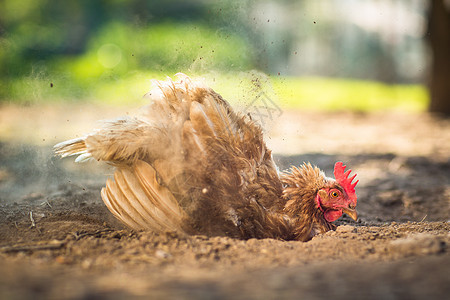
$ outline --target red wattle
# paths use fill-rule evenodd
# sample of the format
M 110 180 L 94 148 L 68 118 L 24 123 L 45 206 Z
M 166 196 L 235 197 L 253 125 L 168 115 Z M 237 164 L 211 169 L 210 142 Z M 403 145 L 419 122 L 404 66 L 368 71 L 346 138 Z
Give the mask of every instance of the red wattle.
M 324 212 L 324 216 L 325 218 L 328 222 L 332 222 L 336 220 L 340 217 L 342 216 L 342 210 L 327 210 Z

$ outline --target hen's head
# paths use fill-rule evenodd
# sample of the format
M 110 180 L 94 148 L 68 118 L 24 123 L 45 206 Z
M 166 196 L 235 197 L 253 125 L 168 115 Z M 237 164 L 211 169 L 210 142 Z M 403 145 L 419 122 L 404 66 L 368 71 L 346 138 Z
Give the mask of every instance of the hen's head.
M 311 166 L 309 163 L 305 164 L 298 168 L 293 167 L 290 172 L 285 174 L 282 178 L 285 187 L 283 192 L 284 196 L 288 200 L 285 206 L 285 211 L 294 216 L 299 214 L 306 215 L 316 215 L 318 212 L 328 222 L 332 222 L 336 220 L 345 213 L 355 220 L 357 219 L 357 214 L 356 210 L 357 198 L 355 191 L 355 187 L 358 181 L 352 182 L 356 176 L 349 177 L 351 170 L 345 171 L 346 166 L 341 162 L 336 162 L 334 169 L 335 179 L 326 177 L 322 171 L 316 167 Z
M 357 219 L 357 214 L 356 210 L 357 198 L 355 191 L 355 187 L 359 180 L 352 182 L 356 176 L 356 174 L 349 178 L 351 170 L 345 171 L 346 166 L 341 162 L 337 162 L 334 168 L 335 182 L 328 182 L 323 188 L 319 189 L 315 197 L 317 208 L 321 210 L 324 214 L 324 218 L 329 222 L 332 222 L 336 220 L 344 213 L 346 214 L 356 221 Z

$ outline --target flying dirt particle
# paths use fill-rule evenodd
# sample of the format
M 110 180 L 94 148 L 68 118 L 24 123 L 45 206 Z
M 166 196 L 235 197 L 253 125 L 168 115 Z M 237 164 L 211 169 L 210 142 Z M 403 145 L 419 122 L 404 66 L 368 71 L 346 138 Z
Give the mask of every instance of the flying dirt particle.
M 315 24 L 316 24 L 316 21 L 312 22 Z
M 280 75 L 280 72 L 278 72 L 278 75 Z
M 294 54 L 297 55 L 297 51 L 295 51 Z
M 50 83 L 50 87 L 52 88 L 54 86 L 53 83 Z

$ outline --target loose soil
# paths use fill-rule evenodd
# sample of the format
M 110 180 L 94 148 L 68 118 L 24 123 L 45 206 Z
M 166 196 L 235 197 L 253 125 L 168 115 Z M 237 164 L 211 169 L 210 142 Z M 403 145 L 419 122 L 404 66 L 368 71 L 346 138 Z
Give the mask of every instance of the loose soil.
M 450 120 L 427 114 L 323 112 L 284 112 L 266 132 L 267 141 L 281 170 L 308 160 L 330 174 L 335 161 L 342 160 L 357 173 L 361 183 L 357 187 L 359 219 L 356 223 L 345 216 L 338 220 L 336 230 L 320 235 L 305 243 L 267 239 L 245 241 L 222 237 L 188 236 L 172 233 L 134 232 L 121 225 L 107 210 L 100 198 L 100 189 L 113 169 L 100 163 L 75 164 L 72 159 L 60 159 L 52 157 L 50 145 L 84 132 L 96 124 L 93 120 L 124 114 L 123 110 L 73 105 L 69 107 L 0 107 L 0 299 L 119 299 L 140 298 L 163 299 L 274 299 L 279 298 L 326 299 L 446 299 L 450 293 L 450 222 Z

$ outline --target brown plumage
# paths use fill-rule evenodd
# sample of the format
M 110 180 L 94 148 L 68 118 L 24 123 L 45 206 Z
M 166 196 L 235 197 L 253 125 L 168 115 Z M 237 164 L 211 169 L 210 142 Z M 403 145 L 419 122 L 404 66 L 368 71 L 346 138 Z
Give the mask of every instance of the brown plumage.
M 335 175 L 337 180 L 325 177 L 324 173 L 308 163 L 284 173 L 278 172 L 270 151 L 265 145 L 261 129 L 249 116 L 236 113 L 222 97 L 211 89 L 180 74 L 181 80 L 177 81 L 156 82 L 156 88 L 147 94 L 151 102 L 142 115 L 132 118 L 124 118 L 105 122 L 101 128 L 82 138 L 67 141 L 54 146 L 55 153 L 63 157 L 77 155 L 76 162 L 83 162 L 92 158 L 113 164 L 116 168 L 114 178 L 107 180 L 106 187 L 102 189 L 101 196 L 107 207 L 120 221 L 135 230 L 176 231 L 190 234 L 219 235 L 241 238 L 271 238 L 306 241 L 316 234 L 325 232 L 333 228 L 332 222 L 345 212 L 356 219 L 355 198 L 353 178 L 348 179 L 349 172 L 344 173 L 345 166 L 338 162 L 335 167 Z

